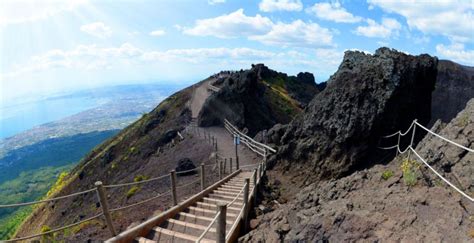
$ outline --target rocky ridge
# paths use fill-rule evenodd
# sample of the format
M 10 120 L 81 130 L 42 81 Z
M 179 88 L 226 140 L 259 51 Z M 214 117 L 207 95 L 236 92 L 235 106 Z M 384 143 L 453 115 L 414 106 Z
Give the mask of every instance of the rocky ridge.
M 269 128 L 278 123 L 289 123 L 293 117 L 300 113 L 307 104 L 319 91 L 311 73 L 299 73 L 296 77 L 277 72 L 268 68 L 262 64 L 256 64 L 250 69 L 232 73 L 226 73 L 222 79 L 218 81 L 217 85 L 221 87 L 220 91 L 210 96 L 204 104 L 198 118 L 198 122 L 200 126 L 222 125 L 225 117 L 238 127 L 242 128 L 247 127 L 249 130 L 249 134 L 253 136 L 258 131 Z
M 417 180 L 415 186 L 409 186 L 404 183 L 401 164 L 407 155 L 402 154 L 386 165 L 378 164 L 370 168 L 356 172 L 346 177 L 314 183 L 304 188 L 285 204 L 280 194 L 284 194 L 285 186 L 280 181 L 282 177 L 276 172 L 270 172 L 270 182 L 265 191 L 266 198 L 257 210 L 258 217 L 250 223 L 255 229 L 240 239 L 240 242 L 314 242 L 319 241 L 340 242 L 345 241 L 360 242 L 468 242 L 474 239 L 474 204 L 443 182 L 418 161 L 420 168 L 417 174 Z M 474 196 L 474 182 L 472 176 L 474 171 L 473 154 L 461 149 L 457 149 L 437 137 L 427 136 L 418 144 L 416 151 L 443 175 L 469 195 Z M 474 99 L 472 99 L 464 110 L 447 125 L 437 121 L 436 129 L 438 133 L 465 146 L 472 147 L 474 135 Z M 388 154 L 395 152 L 390 150 Z
M 338 70 L 329 80 L 326 89 L 314 97 L 303 113 L 295 118 L 288 126 L 284 127 L 284 133 L 278 142 L 279 150 L 277 156 L 271 162 L 280 167 L 282 171 L 290 171 L 300 175 L 303 170 L 309 176 L 305 179 L 325 179 L 341 177 L 361 168 L 369 166 L 371 161 L 379 156 L 375 151 L 380 137 L 408 127 L 415 118 L 424 125 L 430 121 L 430 113 L 431 93 L 434 87 L 437 71 L 437 59 L 428 55 L 412 56 L 387 48 L 380 48 L 372 55 L 356 51 L 347 51 Z

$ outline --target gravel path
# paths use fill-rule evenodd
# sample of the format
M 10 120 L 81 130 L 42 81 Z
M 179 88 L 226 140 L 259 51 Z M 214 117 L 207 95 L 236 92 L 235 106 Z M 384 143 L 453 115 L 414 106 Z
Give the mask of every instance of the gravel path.
M 206 131 L 204 132 L 209 133 L 217 139 L 218 145 L 218 154 L 226 158 L 232 158 L 235 167 L 235 146 L 233 143 L 233 139 L 229 132 L 225 128 L 221 127 L 200 127 L 201 131 Z M 209 78 L 196 88 L 190 104 L 192 112 L 192 117 L 196 119 L 205 101 L 210 95 L 212 91 L 208 91 L 207 87 L 209 83 L 214 81 L 214 78 Z M 239 145 L 238 150 L 239 162 L 240 166 L 255 164 L 261 161 L 263 159 L 243 145 Z

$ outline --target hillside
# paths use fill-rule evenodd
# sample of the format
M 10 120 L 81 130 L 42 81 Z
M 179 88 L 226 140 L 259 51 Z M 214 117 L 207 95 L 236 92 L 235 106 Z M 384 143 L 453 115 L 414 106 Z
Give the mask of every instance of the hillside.
M 98 179 L 105 184 L 113 184 L 133 181 L 137 178 L 149 178 L 167 174 L 176 164 L 181 159 L 187 158 L 200 163 L 208 163 L 211 150 L 211 146 L 192 136 L 182 140 L 177 139 L 177 131 L 182 132 L 191 119 L 190 102 L 193 96 L 193 90 L 209 79 L 184 89 L 172 95 L 159 104 L 155 109 L 117 134 L 117 135 L 95 148 L 72 170 L 70 174 L 62 179 L 55 191 L 55 196 L 65 195 L 70 193 L 90 189 Z M 87 194 L 82 197 L 74 199 L 66 199 L 56 203 L 39 207 L 34 212 L 23 224 L 17 234 L 18 237 L 40 231 L 43 226 L 54 228 L 86 218 L 96 214 L 101 211 L 96 206 L 96 195 Z M 152 215 L 158 210 L 168 207 L 169 197 L 165 200 L 152 201 L 148 203 L 138 211 L 132 209 L 114 214 L 115 222 L 119 231 Z M 119 188 L 111 190 L 110 194 L 115 196 L 110 198 L 110 203 L 113 207 L 129 204 L 146 198 L 151 194 L 167 190 L 162 184 L 155 184 L 138 188 L 139 193 L 135 196 L 128 197 L 128 188 Z M 75 237 L 65 233 L 57 235 L 58 239 L 65 238 L 71 240 L 102 240 L 110 236 L 100 221 L 78 227 Z M 258 105 L 273 112 L 273 109 L 280 109 L 274 102 L 280 102 L 287 98 L 283 95 L 277 95 L 276 99 L 259 103 Z M 299 90 L 287 91 L 284 85 L 288 81 L 284 79 L 280 83 L 280 92 L 298 94 Z M 302 112 L 299 105 L 292 115 Z M 291 119 L 289 113 L 282 116 L 287 121 Z M 225 81 L 221 86 L 221 91 L 227 89 Z M 310 79 L 310 86 L 315 87 L 314 79 Z M 219 96 L 219 92 L 211 95 L 209 99 Z M 264 88 L 263 82 L 258 79 L 258 85 Z M 192 187 L 187 193 L 197 192 Z M 193 177 L 183 179 L 189 182 Z M 290 85 L 296 86 L 294 79 Z M 253 71 L 247 70 L 241 72 L 246 73 Z M 282 77 L 286 75 L 279 73 Z
M 291 121 L 297 114 L 301 113 L 313 96 L 320 92 L 315 82 L 313 74 L 307 73 L 300 73 L 296 76 L 289 76 L 285 74 L 274 71 L 262 64 L 256 64 L 249 70 L 244 70 L 226 75 L 214 82 L 215 86 L 222 87 L 219 92 L 207 99 L 203 106 L 198 118 L 198 122 L 200 126 L 222 125 L 224 117 L 234 124 L 240 127 L 249 129 L 249 134 L 253 136 L 257 132 L 264 129 L 268 129 L 278 123 L 285 124 Z

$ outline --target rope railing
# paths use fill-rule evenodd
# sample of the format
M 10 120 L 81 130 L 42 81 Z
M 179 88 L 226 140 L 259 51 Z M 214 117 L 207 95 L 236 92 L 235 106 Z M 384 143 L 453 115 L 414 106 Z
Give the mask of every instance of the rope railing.
M 170 176 L 168 175 L 164 175 L 157 177 L 148 179 L 137 181 L 125 183 L 116 184 L 104 185 L 105 188 L 112 188 L 128 186 L 136 185 L 150 182 L 162 179 L 167 178 Z
M 210 223 L 206 228 L 204 231 L 195 242 L 198 243 L 202 242 L 201 241 L 204 237 L 209 231 L 212 227 L 212 225 L 214 225 L 220 215 L 220 212 L 218 212 L 215 217 L 214 217 Z
M 28 236 L 24 237 L 14 238 L 16 239 L 4 240 L 0 240 L 0 242 L 14 242 L 26 240 L 51 234 L 56 232 L 61 231 L 65 229 L 73 227 L 81 224 L 98 218 L 102 216 L 103 214 L 101 213 L 97 215 L 96 215 L 81 221 L 71 224 L 58 228 L 54 229 L 44 232 Z
M 170 195 L 171 191 L 166 191 L 168 192 L 162 193 L 160 194 L 150 198 L 144 200 L 139 202 L 124 206 L 115 208 L 110 210 L 110 212 L 114 212 L 123 210 L 137 206 L 145 203 L 159 198 L 162 197 Z
M 405 154 L 408 150 L 408 160 L 410 157 L 410 152 L 412 152 L 418 159 L 422 161 L 424 165 L 430 169 L 433 173 L 450 186 L 456 191 L 458 192 L 470 201 L 474 203 L 474 198 L 470 196 L 464 192 L 444 177 L 431 166 L 430 166 L 428 162 L 419 155 L 413 147 L 414 139 L 417 126 L 428 132 L 433 135 L 445 141 L 465 150 L 469 152 L 474 152 L 474 150 L 455 142 L 448 139 L 428 129 L 422 125 L 418 123 L 416 119 L 412 123 L 412 124 L 407 130 L 407 131 L 403 133 L 399 131 L 393 134 L 382 137 L 384 138 L 393 137 L 394 135 L 398 135 L 398 141 L 396 145 L 388 147 L 378 147 L 385 150 L 396 148 L 398 154 Z M 412 131 L 411 142 L 404 151 L 400 150 L 400 136 L 406 136 L 411 129 Z
M 185 184 L 183 185 L 178 186 L 175 188 L 179 188 L 177 189 L 182 188 L 183 188 L 193 184 L 201 182 L 200 181 L 200 179 L 196 180 Z
M 196 171 L 200 169 L 197 167 L 195 168 L 183 171 L 179 171 L 179 173 L 177 170 L 176 174 L 178 175 L 191 172 L 194 171 Z
M 15 207 L 26 206 L 43 203 L 65 199 L 71 197 L 80 195 L 95 191 L 96 191 L 96 188 L 92 188 L 94 189 L 91 189 L 63 196 L 61 196 L 53 198 L 41 200 L 29 202 L 12 204 L 2 205 L 0 205 L 0 208 L 6 208 Z
M 439 138 L 456 146 L 466 150 L 470 152 L 474 152 L 474 149 L 468 148 L 462 145 L 448 139 L 443 137 L 440 135 L 433 132 L 420 124 L 415 120 L 416 125 L 417 125 L 421 128 L 435 136 Z

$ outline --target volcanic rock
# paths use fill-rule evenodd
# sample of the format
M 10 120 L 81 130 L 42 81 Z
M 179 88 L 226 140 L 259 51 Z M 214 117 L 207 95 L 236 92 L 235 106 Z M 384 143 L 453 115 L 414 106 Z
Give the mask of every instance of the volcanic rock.
M 178 174 L 178 176 L 184 176 L 196 174 L 197 172 L 198 171 L 194 170 L 196 167 L 193 162 L 188 158 L 184 158 L 179 160 L 175 170 Z M 184 171 L 188 171 L 188 172 L 180 173 L 178 172 L 182 172 Z M 189 171 L 187 170 L 192 170 L 194 171 Z
M 380 48 L 372 55 L 356 51 L 347 51 L 338 70 L 329 80 L 326 89 L 314 97 L 303 113 L 295 118 L 288 126 L 280 142 L 281 146 L 274 162 L 278 160 L 279 166 L 283 166 L 283 170 L 298 171 L 303 170 L 312 177 L 323 179 L 339 177 L 361 168 L 367 167 L 376 155 L 376 147 L 381 136 L 405 129 L 416 119 L 422 124 L 427 124 L 430 120 L 431 93 L 435 84 L 437 72 L 437 59 L 428 55 L 412 56 L 387 48 Z

